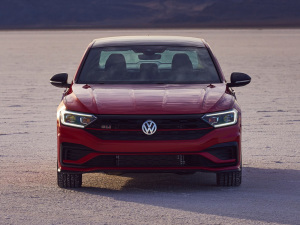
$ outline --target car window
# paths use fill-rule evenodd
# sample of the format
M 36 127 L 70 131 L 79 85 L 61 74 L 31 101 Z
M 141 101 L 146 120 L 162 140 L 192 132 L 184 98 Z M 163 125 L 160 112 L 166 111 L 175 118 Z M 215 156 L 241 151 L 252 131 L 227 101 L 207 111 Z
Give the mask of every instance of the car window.
M 182 47 L 160 46 L 129 46 L 127 47 L 117 47 L 95 48 L 91 49 L 85 62 L 79 77 L 76 83 L 114 83 L 119 84 L 126 83 L 130 84 L 139 83 L 211 83 L 221 83 L 220 79 L 210 56 L 206 48 Z

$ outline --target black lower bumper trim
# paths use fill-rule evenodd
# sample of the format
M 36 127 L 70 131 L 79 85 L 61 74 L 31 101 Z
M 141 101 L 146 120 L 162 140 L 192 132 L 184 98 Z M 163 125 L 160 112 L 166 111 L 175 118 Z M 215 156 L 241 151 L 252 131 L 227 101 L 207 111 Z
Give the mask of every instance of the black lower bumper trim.
M 185 170 L 189 167 L 197 167 L 218 168 L 236 166 L 239 161 L 239 156 L 238 143 L 232 142 L 215 145 L 200 152 L 206 152 L 225 162 L 223 163 L 217 163 L 197 153 L 176 153 L 174 154 L 170 153 L 152 154 L 147 153 L 139 154 L 127 153 L 117 154 L 119 153 L 111 154 L 99 155 L 84 163 L 79 165 L 71 162 L 77 160 L 91 153 L 100 153 L 84 146 L 68 143 L 63 143 L 61 146 L 61 165 L 66 167 L 81 168 L 102 168 L 109 167 L 118 169 L 119 168 L 146 168 L 159 168 L 159 170 L 169 167 L 180 167 Z M 67 161 L 70 163 L 65 163 Z

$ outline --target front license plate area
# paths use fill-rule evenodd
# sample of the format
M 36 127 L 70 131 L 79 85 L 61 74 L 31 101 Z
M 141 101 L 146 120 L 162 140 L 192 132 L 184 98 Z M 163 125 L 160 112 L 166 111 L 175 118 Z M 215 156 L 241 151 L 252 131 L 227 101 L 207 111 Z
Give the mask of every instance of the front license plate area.
M 121 155 L 117 156 L 117 163 L 119 167 L 175 167 L 182 166 L 182 156 L 180 155 Z

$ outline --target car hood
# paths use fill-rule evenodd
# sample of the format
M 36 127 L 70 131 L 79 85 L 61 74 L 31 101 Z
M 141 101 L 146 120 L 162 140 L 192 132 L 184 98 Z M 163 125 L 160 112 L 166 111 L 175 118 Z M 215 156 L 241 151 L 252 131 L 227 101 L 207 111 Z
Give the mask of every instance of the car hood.
M 200 114 L 210 112 L 226 110 L 232 108 L 234 101 L 234 97 L 226 92 L 226 84 L 220 84 L 209 85 L 205 84 L 167 84 L 121 85 L 95 84 L 91 85 L 73 84 L 71 89 L 71 93 L 65 96 L 63 100 L 65 105 L 68 110 L 96 114 Z

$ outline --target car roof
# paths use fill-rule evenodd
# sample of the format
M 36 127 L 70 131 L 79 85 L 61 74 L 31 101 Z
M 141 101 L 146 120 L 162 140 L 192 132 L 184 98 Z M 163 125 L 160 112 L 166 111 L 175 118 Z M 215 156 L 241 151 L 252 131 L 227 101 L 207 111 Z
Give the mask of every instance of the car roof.
M 117 37 L 109 37 L 96 39 L 93 41 L 92 48 L 101 47 L 127 46 L 152 45 L 173 46 L 199 47 L 205 47 L 204 40 L 199 38 L 188 37 L 176 36 L 119 36 Z

